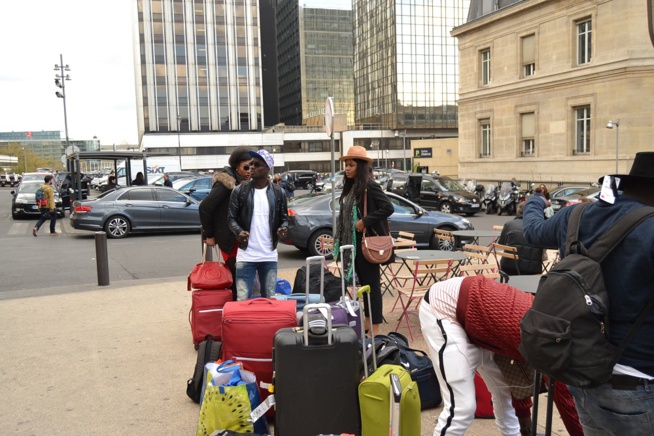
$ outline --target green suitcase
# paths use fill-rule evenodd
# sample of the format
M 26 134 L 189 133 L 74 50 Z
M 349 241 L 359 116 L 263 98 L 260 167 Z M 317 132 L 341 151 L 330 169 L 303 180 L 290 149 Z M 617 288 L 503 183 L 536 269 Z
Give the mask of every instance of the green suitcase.
M 402 393 L 400 401 L 400 436 L 419 436 L 421 432 L 421 405 L 417 383 L 411 380 L 410 372 L 398 365 L 383 365 L 360 384 L 358 390 L 362 429 L 362 436 L 376 436 L 389 434 L 390 416 L 390 373 L 398 374 L 402 389 Z

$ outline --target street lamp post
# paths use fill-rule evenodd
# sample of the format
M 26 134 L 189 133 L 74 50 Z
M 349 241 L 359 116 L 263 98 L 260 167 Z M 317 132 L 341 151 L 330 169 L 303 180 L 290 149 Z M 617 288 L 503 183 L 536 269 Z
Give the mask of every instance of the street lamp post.
M 55 85 L 62 90 L 60 91 L 62 92 L 56 91 L 55 95 L 63 100 L 66 145 L 64 149 L 64 156 L 69 146 L 69 140 L 67 124 L 67 114 L 66 99 L 65 82 L 71 80 L 70 75 L 65 73 L 71 70 L 69 66 L 63 63 L 63 56 L 64 55 L 60 54 L 60 64 L 55 64 L 54 70 L 60 73 L 55 75 Z M 68 168 L 69 172 L 72 169 Z
M 181 125 L 181 117 L 178 113 L 177 117 L 178 131 L 177 129 L 178 135 L 178 154 L 180 171 L 182 170 L 182 166 L 181 147 L 181 141 L 180 137 Z
M 407 160 L 406 151 L 406 129 L 402 132 L 403 144 L 403 170 L 407 172 L 407 165 L 406 158 Z M 395 137 L 398 137 L 400 134 L 399 130 L 395 132 Z
M 614 122 L 610 120 L 607 124 L 606 127 L 608 129 L 613 129 L 614 125 L 615 126 L 616 130 L 616 145 L 615 149 L 616 153 L 615 160 L 615 173 L 617 174 L 619 173 L 618 169 L 619 157 L 618 159 L 619 153 L 619 134 L 620 120 L 618 120 Z
M 24 147 L 22 147 L 22 149 L 24 156 L 24 170 L 26 174 L 27 172 L 27 165 L 26 152 L 26 148 Z

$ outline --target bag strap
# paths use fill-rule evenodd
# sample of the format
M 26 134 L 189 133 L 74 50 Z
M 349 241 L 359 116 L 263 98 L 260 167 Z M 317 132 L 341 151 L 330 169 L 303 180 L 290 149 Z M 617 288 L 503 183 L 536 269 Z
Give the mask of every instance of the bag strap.
M 620 343 L 617 350 L 612 363 L 614 366 L 622 355 L 626 347 L 635 334 L 637 329 L 642 323 L 654 306 L 654 298 L 651 298 L 646 307 L 644 307 L 636 321 L 629 330 L 626 335 Z
M 654 207 L 644 206 L 646 207 L 640 207 L 624 215 L 596 240 L 588 251 L 588 256 L 598 262 L 602 261 L 632 230 L 654 214 Z
M 579 241 L 578 237 L 578 233 L 580 225 L 581 219 L 582 214 L 586 207 L 590 206 L 590 203 L 583 203 L 573 207 L 573 208 L 568 221 L 567 235 L 566 240 L 565 251 L 564 256 L 571 254 L 571 250 L 574 243 Z
M 208 250 L 208 246 L 205 241 L 203 243 L 202 262 L 203 266 L 206 261 L 207 263 L 206 255 Z M 224 263 L 224 261 L 222 257 L 222 255 L 217 245 L 212 246 L 216 250 L 217 258 L 219 263 Z

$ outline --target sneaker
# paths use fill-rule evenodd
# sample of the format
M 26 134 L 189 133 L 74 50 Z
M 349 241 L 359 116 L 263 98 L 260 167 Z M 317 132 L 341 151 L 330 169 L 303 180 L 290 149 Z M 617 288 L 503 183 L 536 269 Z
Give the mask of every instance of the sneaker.
M 56 232 L 51 232 L 50 235 L 53 236 L 59 236 L 60 234 L 61 233 L 54 231 Z
M 33 229 L 32 233 L 34 237 L 37 237 L 37 230 L 38 232 L 37 228 L 33 228 Z

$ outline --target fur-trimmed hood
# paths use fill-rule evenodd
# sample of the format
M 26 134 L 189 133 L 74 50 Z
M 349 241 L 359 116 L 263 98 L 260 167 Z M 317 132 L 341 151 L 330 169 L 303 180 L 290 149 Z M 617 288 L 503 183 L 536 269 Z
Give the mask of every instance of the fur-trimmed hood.
M 232 190 L 236 185 L 236 178 L 231 175 L 225 170 L 220 170 L 222 171 L 215 172 L 213 176 L 213 181 L 214 185 L 218 182 L 224 185 L 227 189 Z

